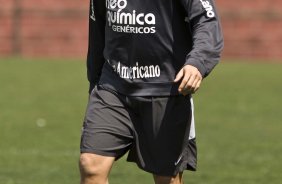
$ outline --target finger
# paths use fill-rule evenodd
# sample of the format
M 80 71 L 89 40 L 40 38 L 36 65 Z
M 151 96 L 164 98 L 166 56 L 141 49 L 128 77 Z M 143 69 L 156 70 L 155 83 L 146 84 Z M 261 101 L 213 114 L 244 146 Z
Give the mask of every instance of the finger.
M 192 89 L 196 86 L 195 82 L 196 84 L 198 80 L 196 75 L 191 75 L 188 82 L 186 84 L 184 88 L 186 90 L 190 90 L 188 91 L 194 90 Z
M 197 86 L 191 86 L 187 87 L 187 89 L 185 86 L 184 90 L 183 88 L 181 93 L 185 96 L 185 95 L 194 93 L 195 87 Z
M 179 91 L 182 92 L 184 90 L 187 83 L 188 82 L 191 75 L 190 76 L 190 72 L 185 72 L 184 74 L 184 78 L 183 76 L 180 86 L 179 84 Z
M 184 96 L 185 96 L 192 93 L 191 92 L 190 90 L 184 90 L 180 93 Z
M 198 90 L 200 87 L 202 80 L 199 80 L 197 83 L 195 88 L 193 92 L 194 94 L 197 90 L 198 92 Z
M 191 91 L 194 92 L 195 92 L 195 90 L 199 87 L 197 86 L 199 82 L 200 81 L 203 79 L 201 77 L 197 75 L 191 87 Z
M 184 74 L 183 69 L 181 69 L 176 76 L 176 79 L 175 77 L 174 82 L 179 82 L 181 78 L 182 78 Z
M 189 94 L 191 93 L 187 91 L 180 93 L 184 96 L 188 95 Z

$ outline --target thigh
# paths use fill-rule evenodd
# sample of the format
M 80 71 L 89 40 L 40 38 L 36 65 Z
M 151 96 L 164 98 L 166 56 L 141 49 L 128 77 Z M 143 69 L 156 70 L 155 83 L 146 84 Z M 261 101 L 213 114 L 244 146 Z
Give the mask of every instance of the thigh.
M 130 147 L 133 140 L 131 119 L 130 119 L 128 111 L 125 106 L 123 101 L 123 97 L 113 92 L 105 90 L 100 87 L 95 87 L 90 96 L 84 121 L 81 142 L 81 153 L 92 153 L 104 156 L 109 156 L 117 158 L 121 157 Z

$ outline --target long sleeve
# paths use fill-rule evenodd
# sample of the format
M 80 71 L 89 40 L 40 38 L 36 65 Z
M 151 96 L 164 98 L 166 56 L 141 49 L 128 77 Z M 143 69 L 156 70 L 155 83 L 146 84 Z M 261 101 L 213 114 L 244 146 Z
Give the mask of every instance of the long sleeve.
M 89 24 L 89 40 L 88 44 L 87 65 L 87 75 L 90 85 L 89 89 L 89 93 L 91 92 L 94 87 L 98 82 L 100 77 L 102 68 L 105 61 L 103 54 L 103 52 L 105 45 L 105 19 L 106 13 L 104 1 L 98 0 L 90 0 Z
M 193 38 L 193 46 L 191 51 L 187 55 L 185 64 L 188 64 L 194 66 L 199 70 L 203 77 L 205 77 L 209 74 L 219 61 L 221 52 L 223 48 L 224 43 L 223 42 L 223 37 L 218 15 L 216 11 L 215 5 L 213 0 L 182 0 L 182 3 L 186 11 L 188 16 L 188 20 L 192 34 Z

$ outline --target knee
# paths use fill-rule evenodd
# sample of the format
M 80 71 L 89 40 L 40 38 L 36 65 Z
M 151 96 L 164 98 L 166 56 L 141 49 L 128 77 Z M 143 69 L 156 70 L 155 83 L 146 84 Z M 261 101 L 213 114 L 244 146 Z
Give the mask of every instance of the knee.
M 182 175 L 183 174 L 178 174 L 178 175 L 174 177 L 172 176 L 164 176 L 154 175 L 154 180 L 156 184 L 183 184 Z
M 173 177 L 159 176 L 154 176 L 155 183 L 158 184 L 170 184 L 174 183 L 174 178 Z
M 109 173 L 112 165 L 115 159 L 114 157 L 107 157 L 89 153 L 81 153 L 79 163 L 81 175 L 84 179 L 84 177 L 91 178 L 89 177 L 94 178 L 107 179 Z
M 83 176 L 93 176 L 97 175 L 99 171 L 96 164 L 95 165 L 95 160 L 93 159 L 91 155 L 87 154 L 81 154 L 80 156 L 79 163 L 80 171 Z

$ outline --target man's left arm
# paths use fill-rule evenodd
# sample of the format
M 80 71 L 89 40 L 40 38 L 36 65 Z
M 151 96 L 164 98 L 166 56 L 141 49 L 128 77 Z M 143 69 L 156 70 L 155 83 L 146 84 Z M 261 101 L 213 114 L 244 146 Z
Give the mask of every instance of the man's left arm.
M 185 95 L 190 93 L 194 93 L 200 86 L 202 79 L 208 75 L 216 65 L 219 61 L 221 52 L 223 48 L 223 37 L 220 23 L 218 15 L 213 0 L 181 0 L 184 7 L 187 13 L 188 19 L 192 34 L 193 38 L 193 47 L 190 53 L 188 53 L 184 67 L 180 70 L 175 79 L 175 82 L 181 81 L 179 88 L 179 92 Z

